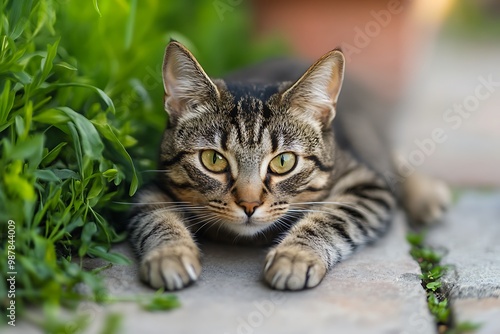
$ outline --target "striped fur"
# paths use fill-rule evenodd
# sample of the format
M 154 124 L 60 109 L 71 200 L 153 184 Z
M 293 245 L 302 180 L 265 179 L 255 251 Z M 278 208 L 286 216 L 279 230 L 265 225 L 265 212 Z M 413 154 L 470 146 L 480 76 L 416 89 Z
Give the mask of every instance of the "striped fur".
M 163 70 L 165 89 L 165 108 L 171 117 L 162 142 L 159 164 L 161 171 L 153 184 L 144 187 L 137 195 L 129 226 L 131 242 L 141 262 L 140 273 L 142 279 L 155 288 L 163 287 L 169 290 L 181 289 L 198 279 L 201 269 L 199 251 L 193 239 L 196 235 L 203 234 L 218 240 L 258 244 L 274 242 L 264 264 L 264 279 L 272 288 L 295 290 L 313 287 L 319 284 L 327 270 L 362 246 L 377 239 L 386 231 L 397 201 L 383 178 L 336 144 L 331 124 L 335 116 L 337 99 L 342 82 L 344 62 L 342 52 L 335 50 L 325 55 L 296 82 L 265 85 L 233 83 L 209 79 L 192 55 L 179 43 L 171 42 L 166 51 Z M 228 164 L 223 172 L 213 172 L 205 166 L 200 152 L 215 150 Z M 293 153 L 296 160 L 291 170 L 281 175 L 271 171 L 270 162 L 283 153 Z

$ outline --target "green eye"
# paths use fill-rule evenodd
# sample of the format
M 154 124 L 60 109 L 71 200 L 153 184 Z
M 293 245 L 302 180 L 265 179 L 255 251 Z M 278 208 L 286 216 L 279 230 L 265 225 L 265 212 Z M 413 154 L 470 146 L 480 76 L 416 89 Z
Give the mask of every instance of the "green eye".
M 269 168 L 273 173 L 279 174 L 283 174 L 288 172 L 291 170 L 295 167 L 296 158 L 295 154 L 287 152 L 288 153 L 282 153 L 278 155 L 270 161 Z
M 214 150 L 205 150 L 201 152 L 201 161 L 204 166 L 204 167 L 213 172 L 218 173 L 223 172 L 227 169 L 228 165 L 228 163 L 226 159 L 220 154 Z

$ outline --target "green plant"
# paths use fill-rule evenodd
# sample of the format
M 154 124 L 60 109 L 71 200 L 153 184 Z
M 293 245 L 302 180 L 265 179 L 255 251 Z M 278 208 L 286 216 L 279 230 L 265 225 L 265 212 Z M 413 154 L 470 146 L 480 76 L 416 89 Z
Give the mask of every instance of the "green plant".
M 459 334 L 472 333 L 479 329 L 482 326 L 479 324 L 465 321 L 458 324 L 457 324 L 455 328 L 448 331 L 446 334 Z
M 410 253 L 414 259 L 418 262 L 422 273 L 420 277 L 422 281 L 422 285 L 426 292 L 428 309 L 433 316 L 440 333 L 453 334 L 470 332 L 478 328 L 479 325 L 466 322 L 455 324 L 452 318 L 452 308 L 444 292 L 441 279 L 449 268 L 440 264 L 442 257 L 436 250 L 430 247 L 425 244 L 425 233 L 414 233 L 412 232 L 407 234 L 407 240 L 411 246 Z
M 445 274 L 447 267 L 440 265 L 441 257 L 435 250 L 429 247 L 424 244 L 425 236 L 423 233 L 410 233 L 406 236 L 408 241 L 412 246 L 410 253 L 414 259 L 418 262 L 422 272 L 421 276 L 422 284 L 427 293 L 427 300 L 429 309 L 436 321 L 439 325 L 449 327 L 451 324 L 450 313 L 451 313 L 447 299 L 442 290 L 441 277 Z
M 78 297 L 73 288 L 79 283 L 86 283 L 95 294 L 103 287 L 98 277 L 82 270 L 80 266 L 72 261 L 74 256 L 96 256 L 120 264 L 126 264 L 130 261 L 119 254 L 109 252 L 111 243 L 123 240 L 124 235 L 116 233 L 104 216 L 107 211 L 106 203 L 134 194 L 138 186 L 138 178 L 133 162 L 124 145 L 127 141 L 127 131 L 114 126 L 112 120 L 115 109 L 112 101 L 101 89 L 83 82 L 77 72 L 76 64 L 59 45 L 60 38 L 53 35 L 55 19 L 55 2 L 50 0 L 34 1 L 3 1 L 1 18 L 0 83 L 0 214 L 2 241 L 0 269 L 2 273 L 15 272 L 15 298 L 3 299 L 2 305 L 15 300 L 17 313 L 21 313 L 26 302 L 35 303 L 41 301 L 56 305 L 62 300 L 71 301 Z M 77 110 L 67 105 L 70 99 L 84 99 L 87 103 Z M 1 295 L 7 297 L 5 279 L 0 282 Z M 9 224 L 14 227 L 9 235 Z
M 130 260 L 121 255 L 110 252 L 111 245 L 124 239 L 123 229 L 127 205 L 120 204 L 129 201 L 141 182 L 141 176 L 147 179 L 152 173 L 141 173 L 155 168 L 156 152 L 166 120 L 162 99 L 161 64 L 164 48 L 170 37 L 177 38 L 191 47 L 210 74 L 215 76 L 258 59 L 284 52 L 283 44 L 272 41 L 253 42 L 249 27 L 249 17 L 243 4 L 221 21 L 210 0 L 173 2 L 154 0 L 121 0 L 98 1 L 34 0 L 0 0 L 0 252 L 0 270 L 3 274 L 15 271 L 15 298 L 6 297 L 10 288 L 5 279 L 0 280 L 0 291 L 2 308 L 15 300 L 17 317 L 21 315 L 26 304 L 42 305 L 48 320 L 43 325 L 48 332 L 62 324 L 57 319 L 59 305 L 73 306 L 80 300 L 101 302 L 114 300 L 106 292 L 97 271 L 84 271 L 78 259 L 86 256 L 97 257 L 119 264 L 128 264 Z M 171 296 L 161 294 L 135 300 L 154 309 L 167 309 L 178 306 L 178 301 Z M 74 288 L 82 284 L 90 289 L 90 295 L 83 295 Z M 85 319 L 77 315 L 74 322 L 80 327 L 85 325 Z M 109 326 L 111 332 L 117 325 L 117 319 L 110 319 Z

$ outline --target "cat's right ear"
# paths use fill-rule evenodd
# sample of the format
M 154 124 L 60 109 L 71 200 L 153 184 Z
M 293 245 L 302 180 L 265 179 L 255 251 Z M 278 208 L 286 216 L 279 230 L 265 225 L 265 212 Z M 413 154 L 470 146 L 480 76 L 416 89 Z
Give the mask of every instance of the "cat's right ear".
M 311 66 L 301 78 L 286 91 L 283 94 L 283 99 L 288 101 L 291 111 L 298 114 L 317 120 L 325 128 L 329 128 L 331 123 L 335 116 L 338 97 L 341 89 L 344 75 L 345 59 L 343 54 L 339 49 L 335 49 L 322 56 L 316 63 Z
M 219 93 L 217 88 L 204 71 L 192 54 L 182 45 L 175 41 L 171 41 L 166 48 L 162 70 L 165 95 L 164 105 L 169 117 L 170 124 L 175 124 L 179 118 L 189 113 L 194 111 L 195 107 L 208 103 L 219 98 Z

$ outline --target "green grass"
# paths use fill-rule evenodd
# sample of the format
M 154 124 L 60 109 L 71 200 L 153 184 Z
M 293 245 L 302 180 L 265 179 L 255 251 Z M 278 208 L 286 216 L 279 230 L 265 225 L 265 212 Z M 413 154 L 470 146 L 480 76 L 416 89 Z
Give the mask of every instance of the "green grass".
M 97 257 L 118 265 L 128 265 L 132 260 L 111 251 L 112 244 L 125 240 L 124 228 L 128 206 L 119 203 L 128 202 L 138 188 L 153 173 L 141 173 L 154 168 L 158 146 L 167 118 L 163 108 L 163 86 L 161 82 L 161 65 L 164 49 L 171 36 L 190 46 L 210 75 L 217 76 L 232 69 L 268 56 L 282 53 L 286 48 L 275 40 L 252 41 L 250 19 L 244 3 L 238 6 L 221 21 L 210 0 L 169 2 L 156 0 L 117 0 L 102 1 L 92 0 L 71 1 L 49 0 L 0 0 L 0 270 L 3 276 L 10 272 L 17 272 L 15 297 L 7 298 L 9 288 L 5 279 L 0 280 L 1 307 L 7 307 L 12 299 L 16 302 L 16 320 L 23 318 L 27 304 L 40 306 L 46 320 L 33 319 L 49 333 L 62 326 L 59 314 L 61 306 L 74 308 L 82 301 L 109 302 L 115 299 L 106 294 L 103 282 L 98 273 L 82 270 L 81 257 Z M 150 310 L 169 309 L 180 305 L 174 297 L 160 293 L 146 297 L 129 297 Z M 118 329 L 119 318 L 110 318 L 106 326 L 111 331 Z M 76 331 L 87 322 L 78 314 L 74 320 Z M 81 294 L 76 287 L 83 284 L 88 287 L 89 294 Z

